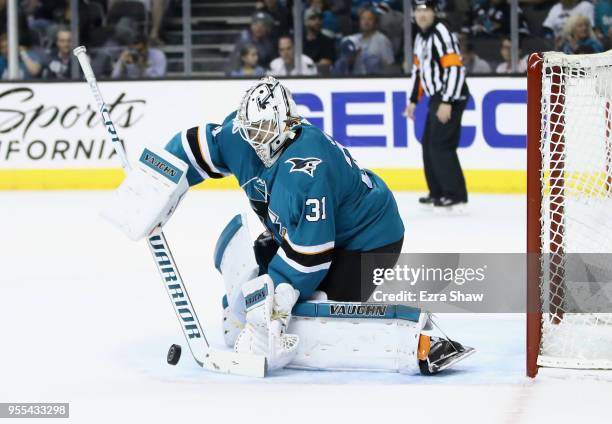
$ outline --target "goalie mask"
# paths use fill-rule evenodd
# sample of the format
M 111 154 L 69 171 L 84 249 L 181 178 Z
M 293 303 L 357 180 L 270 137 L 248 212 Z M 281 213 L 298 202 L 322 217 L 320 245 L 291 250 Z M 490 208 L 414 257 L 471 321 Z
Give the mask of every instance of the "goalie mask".
M 289 91 L 279 81 L 272 77 L 264 77 L 248 90 L 242 99 L 234 123 L 233 131 L 238 131 L 243 139 L 250 144 L 266 167 L 271 167 L 278 158 L 287 140 L 293 138 L 294 134 L 290 129 L 294 125 L 299 123 L 299 119 L 296 106 Z

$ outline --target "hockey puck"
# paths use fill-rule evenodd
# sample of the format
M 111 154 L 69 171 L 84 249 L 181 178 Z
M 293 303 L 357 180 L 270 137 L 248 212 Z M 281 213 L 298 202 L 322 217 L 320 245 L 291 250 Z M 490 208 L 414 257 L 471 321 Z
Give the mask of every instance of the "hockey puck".
M 172 344 L 169 349 L 167 355 L 167 360 L 168 364 L 172 365 L 176 365 L 178 362 L 180 358 L 181 354 L 181 346 L 177 344 Z

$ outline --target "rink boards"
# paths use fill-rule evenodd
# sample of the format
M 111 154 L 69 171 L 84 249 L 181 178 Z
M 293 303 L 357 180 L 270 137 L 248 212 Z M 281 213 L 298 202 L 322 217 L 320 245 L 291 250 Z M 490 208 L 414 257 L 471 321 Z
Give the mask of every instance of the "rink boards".
M 85 82 L 68 83 L 0 83 L 0 189 L 107 189 L 116 187 L 123 177 Z M 292 79 L 284 81 L 292 91 L 302 115 L 350 148 L 359 165 L 376 170 L 394 190 L 420 191 L 425 188 L 419 139 L 424 127 L 426 102 L 419 103 L 415 121 L 407 121 L 402 115 L 411 85 L 410 78 L 370 78 L 366 79 Z M 179 130 L 206 123 L 218 123 L 237 106 L 243 93 L 253 82 L 246 80 L 164 80 L 102 82 L 100 86 L 131 159 L 135 158 L 146 144 L 163 145 Z M 470 192 L 521 193 L 525 191 L 526 143 L 526 78 L 469 78 L 471 95 L 463 119 L 460 155 Z M 233 178 L 205 182 L 198 189 L 232 189 L 238 186 Z

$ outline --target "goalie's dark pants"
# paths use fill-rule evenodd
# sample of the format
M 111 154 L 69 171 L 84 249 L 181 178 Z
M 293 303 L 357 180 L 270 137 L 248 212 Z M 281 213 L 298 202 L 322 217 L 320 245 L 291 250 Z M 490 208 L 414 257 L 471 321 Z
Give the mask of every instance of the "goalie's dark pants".
M 329 300 L 352 302 L 364 302 L 368 300 L 376 286 L 372 283 L 374 268 L 391 268 L 395 266 L 399 257 L 403 243 L 403 236 L 399 241 L 368 251 L 354 251 L 335 249 L 331 265 L 326 275 L 317 289 L 326 292 Z M 262 235 L 255 241 L 254 248 L 257 261 L 260 266 L 260 274 L 266 273 L 268 265 L 278 250 L 278 246 L 271 237 Z
M 429 100 L 427 117 L 422 139 L 422 149 L 425 175 L 430 196 L 435 198 L 446 197 L 453 200 L 468 202 L 466 184 L 457 153 L 461 134 L 461 120 L 466 104 L 465 100 L 456 101 L 452 103 L 451 116 L 449 121 L 445 125 L 435 116 L 442 99 L 439 95 L 434 95 Z
M 403 243 L 403 236 L 399 241 L 368 251 L 350 251 L 338 249 L 334 252 L 334 257 L 329 270 L 317 289 L 326 292 L 329 300 L 361 302 L 367 301 L 376 287 L 373 283 L 373 273 L 376 268 L 391 268 L 395 266 L 399 257 Z

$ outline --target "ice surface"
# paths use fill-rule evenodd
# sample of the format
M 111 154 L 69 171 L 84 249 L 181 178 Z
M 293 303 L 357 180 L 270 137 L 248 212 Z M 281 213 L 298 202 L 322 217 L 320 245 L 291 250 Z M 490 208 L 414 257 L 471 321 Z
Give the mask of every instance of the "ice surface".
M 600 373 L 588 378 L 546 377 L 532 381 L 524 376 L 525 323 L 522 315 L 446 315 L 438 319 L 449 335 L 479 350 L 476 354 L 446 373 L 430 378 L 380 373 L 282 371 L 263 380 L 218 375 L 199 370 L 185 349 L 178 367 L 166 365 L 165 353 L 171 343 L 185 343 L 145 243 L 132 243 L 98 217 L 97 212 L 109 192 L 0 192 L 0 402 L 71 401 L 71 421 L 86 423 L 134 422 L 198 422 L 202 423 L 265 422 L 307 423 L 336 421 L 509 423 L 609 422 L 607 405 L 612 397 L 612 382 Z M 525 205 L 523 196 L 474 195 L 464 216 L 439 215 L 417 206 L 415 194 L 398 193 L 397 197 L 406 226 L 404 252 L 523 252 L 525 244 Z M 222 283 L 213 266 L 212 253 L 217 236 L 232 215 L 250 208 L 240 192 L 191 191 L 165 231 L 200 318 L 212 343 L 221 346 L 220 326 Z M 255 217 L 249 221 L 254 235 L 259 229 Z

